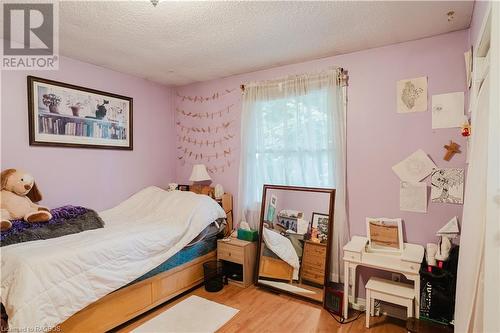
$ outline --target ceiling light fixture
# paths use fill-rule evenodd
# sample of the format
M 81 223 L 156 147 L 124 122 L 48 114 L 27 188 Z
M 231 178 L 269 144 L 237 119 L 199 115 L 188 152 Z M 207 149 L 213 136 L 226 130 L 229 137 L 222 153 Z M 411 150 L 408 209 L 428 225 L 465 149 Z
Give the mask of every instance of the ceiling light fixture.
M 447 13 L 448 21 L 449 22 L 450 22 L 454 19 L 455 11 L 450 11 Z
M 159 1 L 160 0 L 150 0 L 150 1 L 153 5 L 155 7 L 158 5 Z

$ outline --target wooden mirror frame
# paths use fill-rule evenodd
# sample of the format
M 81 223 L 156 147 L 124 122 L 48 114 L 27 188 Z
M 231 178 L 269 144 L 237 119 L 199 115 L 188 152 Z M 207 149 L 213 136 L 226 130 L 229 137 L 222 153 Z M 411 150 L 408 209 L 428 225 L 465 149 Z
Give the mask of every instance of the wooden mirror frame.
M 333 223 L 335 195 L 335 189 L 291 186 L 275 185 L 264 184 L 263 189 L 259 227 L 259 237 L 257 247 L 257 254 L 255 271 L 254 276 L 254 282 L 256 286 L 274 291 L 278 293 L 283 293 L 300 299 L 309 301 L 311 302 L 325 305 L 326 297 L 323 288 L 323 298 L 322 302 L 315 300 L 314 299 L 268 285 L 264 284 L 258 282 L 259 276 L 261 253 L 261 247 L 263 240 L 262 236 L 263 230 L 263 223 L 265 210 L 267 190 L 284 190 L 308 192 L 326 193 L 330 195 L 329 204 L 329 214 L 328 212 L 329 219 L 327 249 L 325 268 L 324 288 L 326 288 L 329 281 L 332 244 L 332 238 L 329 236 L 333 235 Z

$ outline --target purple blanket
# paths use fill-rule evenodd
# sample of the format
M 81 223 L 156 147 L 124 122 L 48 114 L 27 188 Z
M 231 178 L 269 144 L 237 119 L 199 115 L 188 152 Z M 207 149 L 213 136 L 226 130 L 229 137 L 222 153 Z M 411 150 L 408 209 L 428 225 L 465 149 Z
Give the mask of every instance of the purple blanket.
M 105 225 L 96 212 L 92 210 L 82 207 L 69 205 L 50 210 L 53 218 L 47 222 L 37 223 L 29 223 L 22 220 L 16 220 L 12 221 L 12 228 L 6 231 L 0 232 L 0 238 L 1 246 L 4 246 L 21 242 L 58 237 L 87 230 L 101 228 Z

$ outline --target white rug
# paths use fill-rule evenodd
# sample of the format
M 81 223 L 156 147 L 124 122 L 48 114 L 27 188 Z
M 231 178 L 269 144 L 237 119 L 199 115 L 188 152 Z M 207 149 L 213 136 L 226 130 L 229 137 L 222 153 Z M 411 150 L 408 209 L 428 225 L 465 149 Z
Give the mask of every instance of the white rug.
M 131 332 L 138 333 L 197 332 L 195 333 L 215 332 L 233 317 L 240 310 L 230 307 L 193 295 L 135 329 Z

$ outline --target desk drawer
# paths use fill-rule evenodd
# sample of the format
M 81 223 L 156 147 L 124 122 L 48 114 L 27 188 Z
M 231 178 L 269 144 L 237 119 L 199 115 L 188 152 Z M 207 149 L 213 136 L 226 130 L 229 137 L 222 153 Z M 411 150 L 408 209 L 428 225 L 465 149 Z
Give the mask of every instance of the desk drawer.
M 361 253 L 359 252 L 348 251 L 344 251 L 344 256 L 345 260 L 349 260 L 350 261 L 352 260 L 357 261 L 361 261 Z
M 401 261 L 401 266 L 402 266 L 404 270 L 409 271 L 416 273 L 419 273 L 420 265 L 419 263 L 409 262 L 405 261 Z
M 244 249 L 243 247 L 235 246 L 228 244 L 220 244 L 220 242 L 217 251 L 217 255 L 219 260 L 226 260 L 231 262 L 243 264 L 244 258 Z

